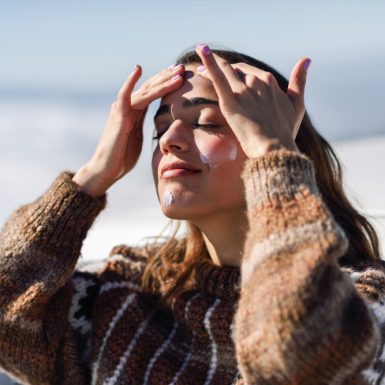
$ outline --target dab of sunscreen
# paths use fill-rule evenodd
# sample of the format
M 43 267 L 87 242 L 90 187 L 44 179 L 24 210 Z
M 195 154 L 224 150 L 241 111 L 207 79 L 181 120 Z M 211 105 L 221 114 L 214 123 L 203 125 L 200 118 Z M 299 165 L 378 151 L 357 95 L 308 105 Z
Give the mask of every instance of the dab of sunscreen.
M 166 206 L 171 206 L 174 201 L 175 203 L 175 200 L 171 192 L 169 191 L 165 191 L 163 195 L 163 204 Z
M 226 161 L 232 161 L 236 159 L 237 152 L 237 148 L 235 142 L 221 143 L 220 147 L 212 148 L 208 147 L 206 143 L 202 142 L 197 144 L 200 154 L 201 161 L 210 166 L 208 167 L 214 168 Z

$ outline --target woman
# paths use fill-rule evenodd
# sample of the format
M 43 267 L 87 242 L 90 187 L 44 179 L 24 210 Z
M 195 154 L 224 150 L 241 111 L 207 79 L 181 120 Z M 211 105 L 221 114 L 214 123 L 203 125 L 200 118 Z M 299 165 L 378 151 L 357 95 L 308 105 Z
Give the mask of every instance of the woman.
M 342 191 L 340 171 L 332 150 L 313 128 L 304 110 L 305 81 L 310 58 L 301 59 L 293 69 L 289 83 L 272 68 L 247 56 L 225 51 L 211 51 L 207 45 L 199 45 L 194 52 L 183 55 L 175 66 L 161 72 L 133 92 L 142 71 L 137 66 L 122 88 L 112 108 L 106 128 L 91 160 L 75 174 L 63 173 L 39 200 L 18 210 L 8 221 L 1 234 L 1 294 L 0 365 L 20 381 L 33 384 L 355 384 L 379 383 L 384 375 L 381 338 L 385 272 L 379 257 L 377 238 L 369 223 L 352 208 Z M 141 149 L 143 119 L 148 104 L 160 96 L 162 100 L 154 119 L 156 128 L 153 172 L 162 211 L 171 218 L 188 220 L 191 232 L 183 239 L 174 238 L 143 250 L 120 246 L 114 248 L 111 257 L 99 273 L 74 272 L 83 239 L 96 216 L 105 204 L 105 191 L 134 167 Z

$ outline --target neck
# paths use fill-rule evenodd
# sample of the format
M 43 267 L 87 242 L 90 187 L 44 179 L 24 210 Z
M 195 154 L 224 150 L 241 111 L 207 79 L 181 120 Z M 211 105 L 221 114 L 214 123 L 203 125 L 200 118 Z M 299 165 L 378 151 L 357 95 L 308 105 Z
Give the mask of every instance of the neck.
M 238 209 L 235 213 L 220 213 L 211 217 L 194 223 L 202 232 L 205 244 L 212 260 L 216 265 L 231 266 L 240 266 L 244 247 L 245 240 L 248 228 L 248 221 L 245 213 L 240 214 Z

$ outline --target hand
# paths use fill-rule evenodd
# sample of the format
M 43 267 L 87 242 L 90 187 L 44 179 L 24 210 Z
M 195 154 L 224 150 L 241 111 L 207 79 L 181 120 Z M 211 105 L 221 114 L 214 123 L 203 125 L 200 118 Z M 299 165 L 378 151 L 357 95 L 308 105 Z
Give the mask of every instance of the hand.
M 205 45 L 199 45 L 196 50 L 204 65 L 198 68 L 198 74 L 211 80 L 219 98 L 219 105 L 222 113 L 239 141 L 241 146 L 247 157 L 252 158 L 262 155 L 269 151 L 283 147 L 293 151 L 297 149 L 294 141 L 305 112 L 304 101 L 304 95 L 307 69 L 310 63 L 310 59 L 306 58 L 301 59 L 295 66 L 291 74 L 287 94 L 282 91 L 273 75 L 245 63 L 239 63 L 231 65 L 225 60 L 216 55 Z
M 154 100 L 180 87 L 183 82 L 184 67 L 180 65 L 171 67 L 157 74 L 147 81 L 134 93 L 133 90 L 142 73 L 141 67 L 137 65 L 120 90 L 117 99 L 112 105 L 107 124 L 100 139 L 94 154 L 90 160 L 74 175 L 73 180 L 82 191 L 94 196 L 102 196 L 108 188 L 132 169 L 135 165 L 141 152 L 143 139 L 143 123 L 148 105 Z

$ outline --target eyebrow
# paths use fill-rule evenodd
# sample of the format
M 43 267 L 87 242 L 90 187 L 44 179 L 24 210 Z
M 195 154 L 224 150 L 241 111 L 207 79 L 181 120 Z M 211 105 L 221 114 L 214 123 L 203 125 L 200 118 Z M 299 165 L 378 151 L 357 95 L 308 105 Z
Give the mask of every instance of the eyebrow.
M 212 105 L 219 106 L 219 102 L 216 100 L 199 97 L 193 97 L 195 98 L 188 99 L 183 102 L 182 107 L 185 108 L 189 108 L 202 105 Z M 170 113 L 170 106 L 167 104 L 163 105 L 161 105 L 157 111 L 154 117 L 154 120 L 161 115 Z

